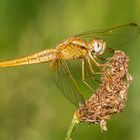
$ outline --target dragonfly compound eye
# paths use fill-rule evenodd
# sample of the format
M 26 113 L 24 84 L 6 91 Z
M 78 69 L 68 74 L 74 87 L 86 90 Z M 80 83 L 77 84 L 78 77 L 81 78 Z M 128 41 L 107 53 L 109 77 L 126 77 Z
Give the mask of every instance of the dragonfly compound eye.
M 93 46 L 94 44 L 93 48 L 94 52 L 99 55 L 100 55 L 104 52 L 106 45 L 106 43 L 102 40 L 94 40 L 94 42 Z

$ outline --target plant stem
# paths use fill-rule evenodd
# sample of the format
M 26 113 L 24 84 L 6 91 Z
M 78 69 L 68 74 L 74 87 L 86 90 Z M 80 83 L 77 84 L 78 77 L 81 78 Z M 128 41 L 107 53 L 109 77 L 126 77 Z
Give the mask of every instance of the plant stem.
M 74 129 L 79 122 L 80 122 L 76 116 L 75 113 L 72 120 L 72 121 L 68 130 L 67 133 L 65 140 L 72 140 L 71 137 L 71 135 L 74 130 Z

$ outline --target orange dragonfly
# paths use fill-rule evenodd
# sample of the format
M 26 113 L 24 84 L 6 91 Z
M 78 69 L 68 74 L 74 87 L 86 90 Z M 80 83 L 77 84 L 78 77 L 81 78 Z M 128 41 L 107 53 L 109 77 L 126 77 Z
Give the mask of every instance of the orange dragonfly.
M 76 60 L 81 64 L 81 79 L 88 88 L 92 89 L 90 85 L 85 81 L 85 76 L 87 69 L 84 67 L 88 65 L 88 71 L 94 76 L 93 63 L 98 67 L 102 66 L 103 65 L 98 62 L 97 63 L 98 57 L 99 56 L 100 56 L 109 48 L 119 47 L 120 46 L 125 45 L 133 40 L 140 34 L 140 30 L 138 25 L 134 23 L 123 25 L 112 28 L 103 30 L 95 30 L 87 32 L 85 32 L 69 38 L 65 40 L 61 43 L 54 49 L 49 49 L 36 53 L 32 55 L 12 60 L 4 61 L 0 62 L 0 67 L 4 67 L 17 66 L 30 64 L 39 63 L 49 62 L 50 64 L 50 68 L 53 73 L 53 78 L 56 83 L 66 98 L 78 107 L 79 107 L 85 103 L 84 99 L 76 82 L 71 72 L 68 62 L 73 63 L 75 59 Z

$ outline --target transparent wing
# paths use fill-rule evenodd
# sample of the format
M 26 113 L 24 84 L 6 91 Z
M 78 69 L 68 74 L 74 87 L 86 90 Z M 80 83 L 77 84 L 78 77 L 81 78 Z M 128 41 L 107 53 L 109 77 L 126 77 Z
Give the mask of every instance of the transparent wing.
M 131 24 L 128 24 L 112 28 L 104 30 L 95 30 L 87 32 L 82 33 L 75 36 L 75 37 L 79 37 L 81 38 L 89 41 L 95 39 L 93 38 L 98 38 L 104 40 L 106 42 L 107 46 L 108 47 L 112 47 L 114 48 L 120 46 L 125 45 L 134 40 L 140 33 L 140 28 L 137 24 L 133 23 L 129 23 Z
M 53 80 L 61 91 L 66 98 L 71 102 L 78 107 L 83 104 L 85 104 L 84 98 L 83 97 L 81 93 L 80 92 L 79 88 L 76 83 L 66 63 L 64 60 L 60 60 L 59 62 L 53 62 L 50 67 L 51 73 L 52 78 Z
M 77 60 L 72 60 L 74 61 L 68 61 L 67 64 L 69 68 L 69 69 L 71 72 L 71 73 L 76 80 L 78 80 L 76 79 L 82 80 L 82 59 L 81 61 Z M 89 65 L 86 59 L 84 59 L 84 77 L 86 80 L 89 79 L 94 80 L 95 78 L 95 74 L 92 73 L 90 69 Z M 96 64 L 91 63 L 93 69 L 95 73 L 100 72 L 100 68 L 95 65 Z
M 68 67 L 71 74 L 74 78 L 77 84 L 84 93 L 82 93 L 84 96 L 85 97 L 89 95 L 90 92 L 90 95 L 93 94 L 93 90 L 92 92 L 91 90 L 82 80 L 82 59 L 80 60 L 78 60 L 66 61 Z M 101 69 L 95 65 L 91 63 L 93 69 L 95 73 L 92 73 L 90 69 L 89 65 L 86 59 L 83 59 L 85 61 L 84 64 L 85 64 L 84 67 L 84 79 L 85 79 L 84 81 L 89 85 L 90 85 L 91 88 L 95 90 L 97 88 L 97 84 L 98 84 L 97 80 L 99 81 L 100 74 L 96 74 L 96 73 L 101 71 Z

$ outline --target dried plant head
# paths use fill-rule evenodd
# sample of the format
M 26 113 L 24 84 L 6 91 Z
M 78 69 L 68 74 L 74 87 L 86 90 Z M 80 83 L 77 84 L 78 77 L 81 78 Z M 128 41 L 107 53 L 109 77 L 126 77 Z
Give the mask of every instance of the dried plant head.
M 125 53 L 121 51 L 115 51 L 113 57 L 106 59 L 108 60 L 105 66 L 102 68 L 101 73 L 101 82 L 99 87 L 91 97 L 87 100 L 85 105 L 80 108 L 75 114 L 76 118 L 81 122 L 86 122 L 91 123 L 100 124 L 101 130 L 107 130 L 106 123 L 107 119 L 108 121 L 112 115 L 116 113 L 122 112 L 126 104 L 128 95 L 128 91 L 130 84 L 132 80 L 132 76 L 128 73 L 128 64 L 129 60 Z

